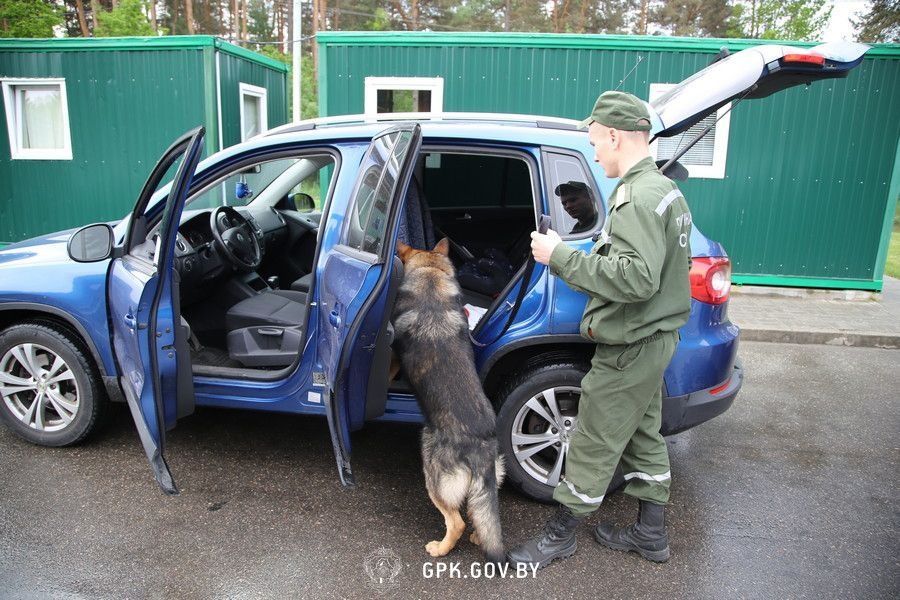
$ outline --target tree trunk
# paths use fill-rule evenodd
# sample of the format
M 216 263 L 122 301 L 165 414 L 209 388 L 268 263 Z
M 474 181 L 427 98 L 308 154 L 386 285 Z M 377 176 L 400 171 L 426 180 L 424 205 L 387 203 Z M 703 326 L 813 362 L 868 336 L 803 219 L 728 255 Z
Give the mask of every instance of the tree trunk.
M 79 27 L 83 37 L 88 37 L 90 34 L 86 21 L 84 9 L 83 0 L 76 0 L 76 10 Z
M 292 0 L 286 0 L 287 13 L 286 36 L 284 50 L 286 54 L 293 51 L 294 29 L 293 16 L 294 4 Z
M 319 0 L 312 0 L 312 16 L 311 20 L 312 24 L 311 31 L 311 44 L 313 63 L 313 78 L 317 79 L 318 57 L 318 52 L 317 43 L 315 37 L 318 31 L 319 19 L 318 15 L 319 13 Z
M 247 31 L 248 23 L 248 0 L 241 0 L 241 30 L 240 39 L 244 41 L 248 39 Z
M 151 0 L 149 7 L 149 19 L 152 27 L 154 31 L 158 33 L 157 14 L 157 4 L 156 0 Z
M 185 16 L 187 24 L 188 33 L 192 35 L 195 33 L 194 21 L 193 14 L 193 0 L 185 0 Z
M 93 30 L 97 30 L 96 29 L 99 23 L 98 15 L 103 10 L 101 5 L 100 0 L 91 0 Z
M 750 38 L 757 38 L 759 35 L 759 26 L 757 20 L 757 4 L 756 0 L 751 1 L 751 15 Z
M 641 35 L 647 35 L 648 20 L 648 16 L 649 0 L 641 0 L 640 14 L 639 16 L 638 29 L 637 33 Z
M 240 30 L 240 21 L 238 5 L 238 0 L 231 0 L 231 39 L 236 39 Z

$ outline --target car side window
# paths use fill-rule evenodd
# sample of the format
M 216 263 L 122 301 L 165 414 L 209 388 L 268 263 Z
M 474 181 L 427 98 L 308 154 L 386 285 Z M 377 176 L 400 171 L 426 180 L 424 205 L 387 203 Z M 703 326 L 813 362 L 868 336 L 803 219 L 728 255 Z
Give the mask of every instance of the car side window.
M 374 139 L 362 166 L 363 175 L 356 191 L 350 211 L 343 243 L 351 248 L 376 255 L 381 253 L 388 224 L 388 213 L 392 196 L 398 175 L 411 139 L 411 132 L 401 131 L 385 135 Z
M 603 213 L 599 200 L 599 196 L 590 174 L 586 169 L 584 163 L 577 156 L 553 151 L 544 151 L 546 173 L 547 196 L 550 206 L 553 228 L 565 239 L 586 238 L 599 228 L 602 221 Z

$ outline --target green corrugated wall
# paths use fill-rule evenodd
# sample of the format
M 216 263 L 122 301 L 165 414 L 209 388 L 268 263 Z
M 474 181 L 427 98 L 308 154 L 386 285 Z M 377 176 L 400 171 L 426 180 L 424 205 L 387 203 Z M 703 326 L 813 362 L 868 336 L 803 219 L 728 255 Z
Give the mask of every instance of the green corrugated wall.
M 223 142 L 224 148 L 241 142 L 239 94 L 239 84 L 244 83 L 267 88 L 268 124 L 270 128 L 285 123 L 287 119 L 286 89 L 287 85 L 286 73 L 273 70 L 267 66 L 245 60 L 228 54 L 219 53 L 221 89 Z
M 201 124 L 207 129 L 205 156 L 219 148 L 215 54 L 220 56 L 222 78 L 221 95 L 225 146 L 239 142 L 238 80 L 268 88 L 268 120 L 270 128 L 286 122 L 286 70 L 270 60 L 206 36 L 172 36 L 161 38 L 73 39 L 51 40 L 0 40 L 0 78 L 39 77 L 64 77 L 66 82 L 73 160 L 11 160 L 5 112 L 0 109 L 0 244 L 98 221 L 118 219 L 129 212 L 147 176 L 164 150 L 177 136 Z
M 875 47 L 847 79 L 821 81 L 738 106 L 732 113 L 725 179 L 692 179 L 682 184 L 697 223 L 706 235 L 723 243 L 732 259 L 736 282 L 871 289 L 880 289 L 886 245 L 898 192 L 897 158 L 900 130 L 900 45 Z M 600 91 L 615 88 L 642 55 L 644 59 L 620 88 L 647 99 L 651 83 L 676 83 L 707 65 L 722 45 L 734 51 L 759 42 L 647 37 L 504 34 L 320 34 L 320 112 L 324 115 L 362 113 L 365 76 L 444 77 L 444 110 L 541 114 L 583 119 Z

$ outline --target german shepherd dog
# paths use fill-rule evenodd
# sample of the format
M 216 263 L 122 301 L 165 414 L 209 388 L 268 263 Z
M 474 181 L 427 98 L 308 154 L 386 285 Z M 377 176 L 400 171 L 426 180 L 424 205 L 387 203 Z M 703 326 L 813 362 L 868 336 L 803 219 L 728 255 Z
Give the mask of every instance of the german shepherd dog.
M 463 312 L 461 290 L 456 280 L 454 268 L 448 257 L 449 244 L 446 238 L 437 243 L 433 251 L 418 250 L 398 242 L 398 255 L 406 267 L 392 315 L 395 332 L 395 349 L 427 421 L 422 433 L 422 459 L 426 486 L 430 499 L 444 517 L 446 532 L 442 540 L 428 542 L 425 550 L 433 557 L 445 556 L 455 546 L 466 527 L 459 510 L 465 501 L 474 530 L 469 539 L 480 546 L 490 562 L 505 561 L 499 516 L 498 489 L 504 474 L 503 462 L 499 457 L 495 429 L 495 413 L 483 390 L 476 371 L 467 322 Z

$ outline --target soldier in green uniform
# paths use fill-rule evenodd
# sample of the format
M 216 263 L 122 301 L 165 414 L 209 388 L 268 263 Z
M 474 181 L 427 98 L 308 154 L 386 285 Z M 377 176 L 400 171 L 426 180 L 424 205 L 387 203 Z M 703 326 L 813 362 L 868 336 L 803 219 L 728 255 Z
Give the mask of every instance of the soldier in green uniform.
M 555 559 L 569 557 L 576 551 L 576 528 L 581 521 L 600 506 L 618 464 L 622 464 L 627 485 L 624 492 L 640 500 L 637 522 L 623 529 L 600 523 L 594 530 L 595 540 L 611 549 L 635 551 L 651 561 L 666 561 L 670 555 L 663 511 L 669 497 L 670 472 L 667 448 L 660 433 L 662 377 L 678 342 L 678 329 L 687 322 L 690 310 L 689 280 L 691 215 L 679 188 L 659 171 L 649 153 L 650 116 L 645 105 L 634 96 L 620 92 L 604 92 L 597 100 L 591 116 L 584 120 L 596 159 L 608 176 L 620 178 L 608 202 L 608 215 L 595 245 L 587 255 L 561 242 L 557 232 L 531 233 L 534 258 L 575 289 L 590 296 L 580 326 L 581 335 L 597 344 L 588 374 L 583 379 L 576 431 L 570 440 L 564 476 L 553 494 L 560 507 L 536 537 L 508 553 L 511 561 L 547 565 Z

